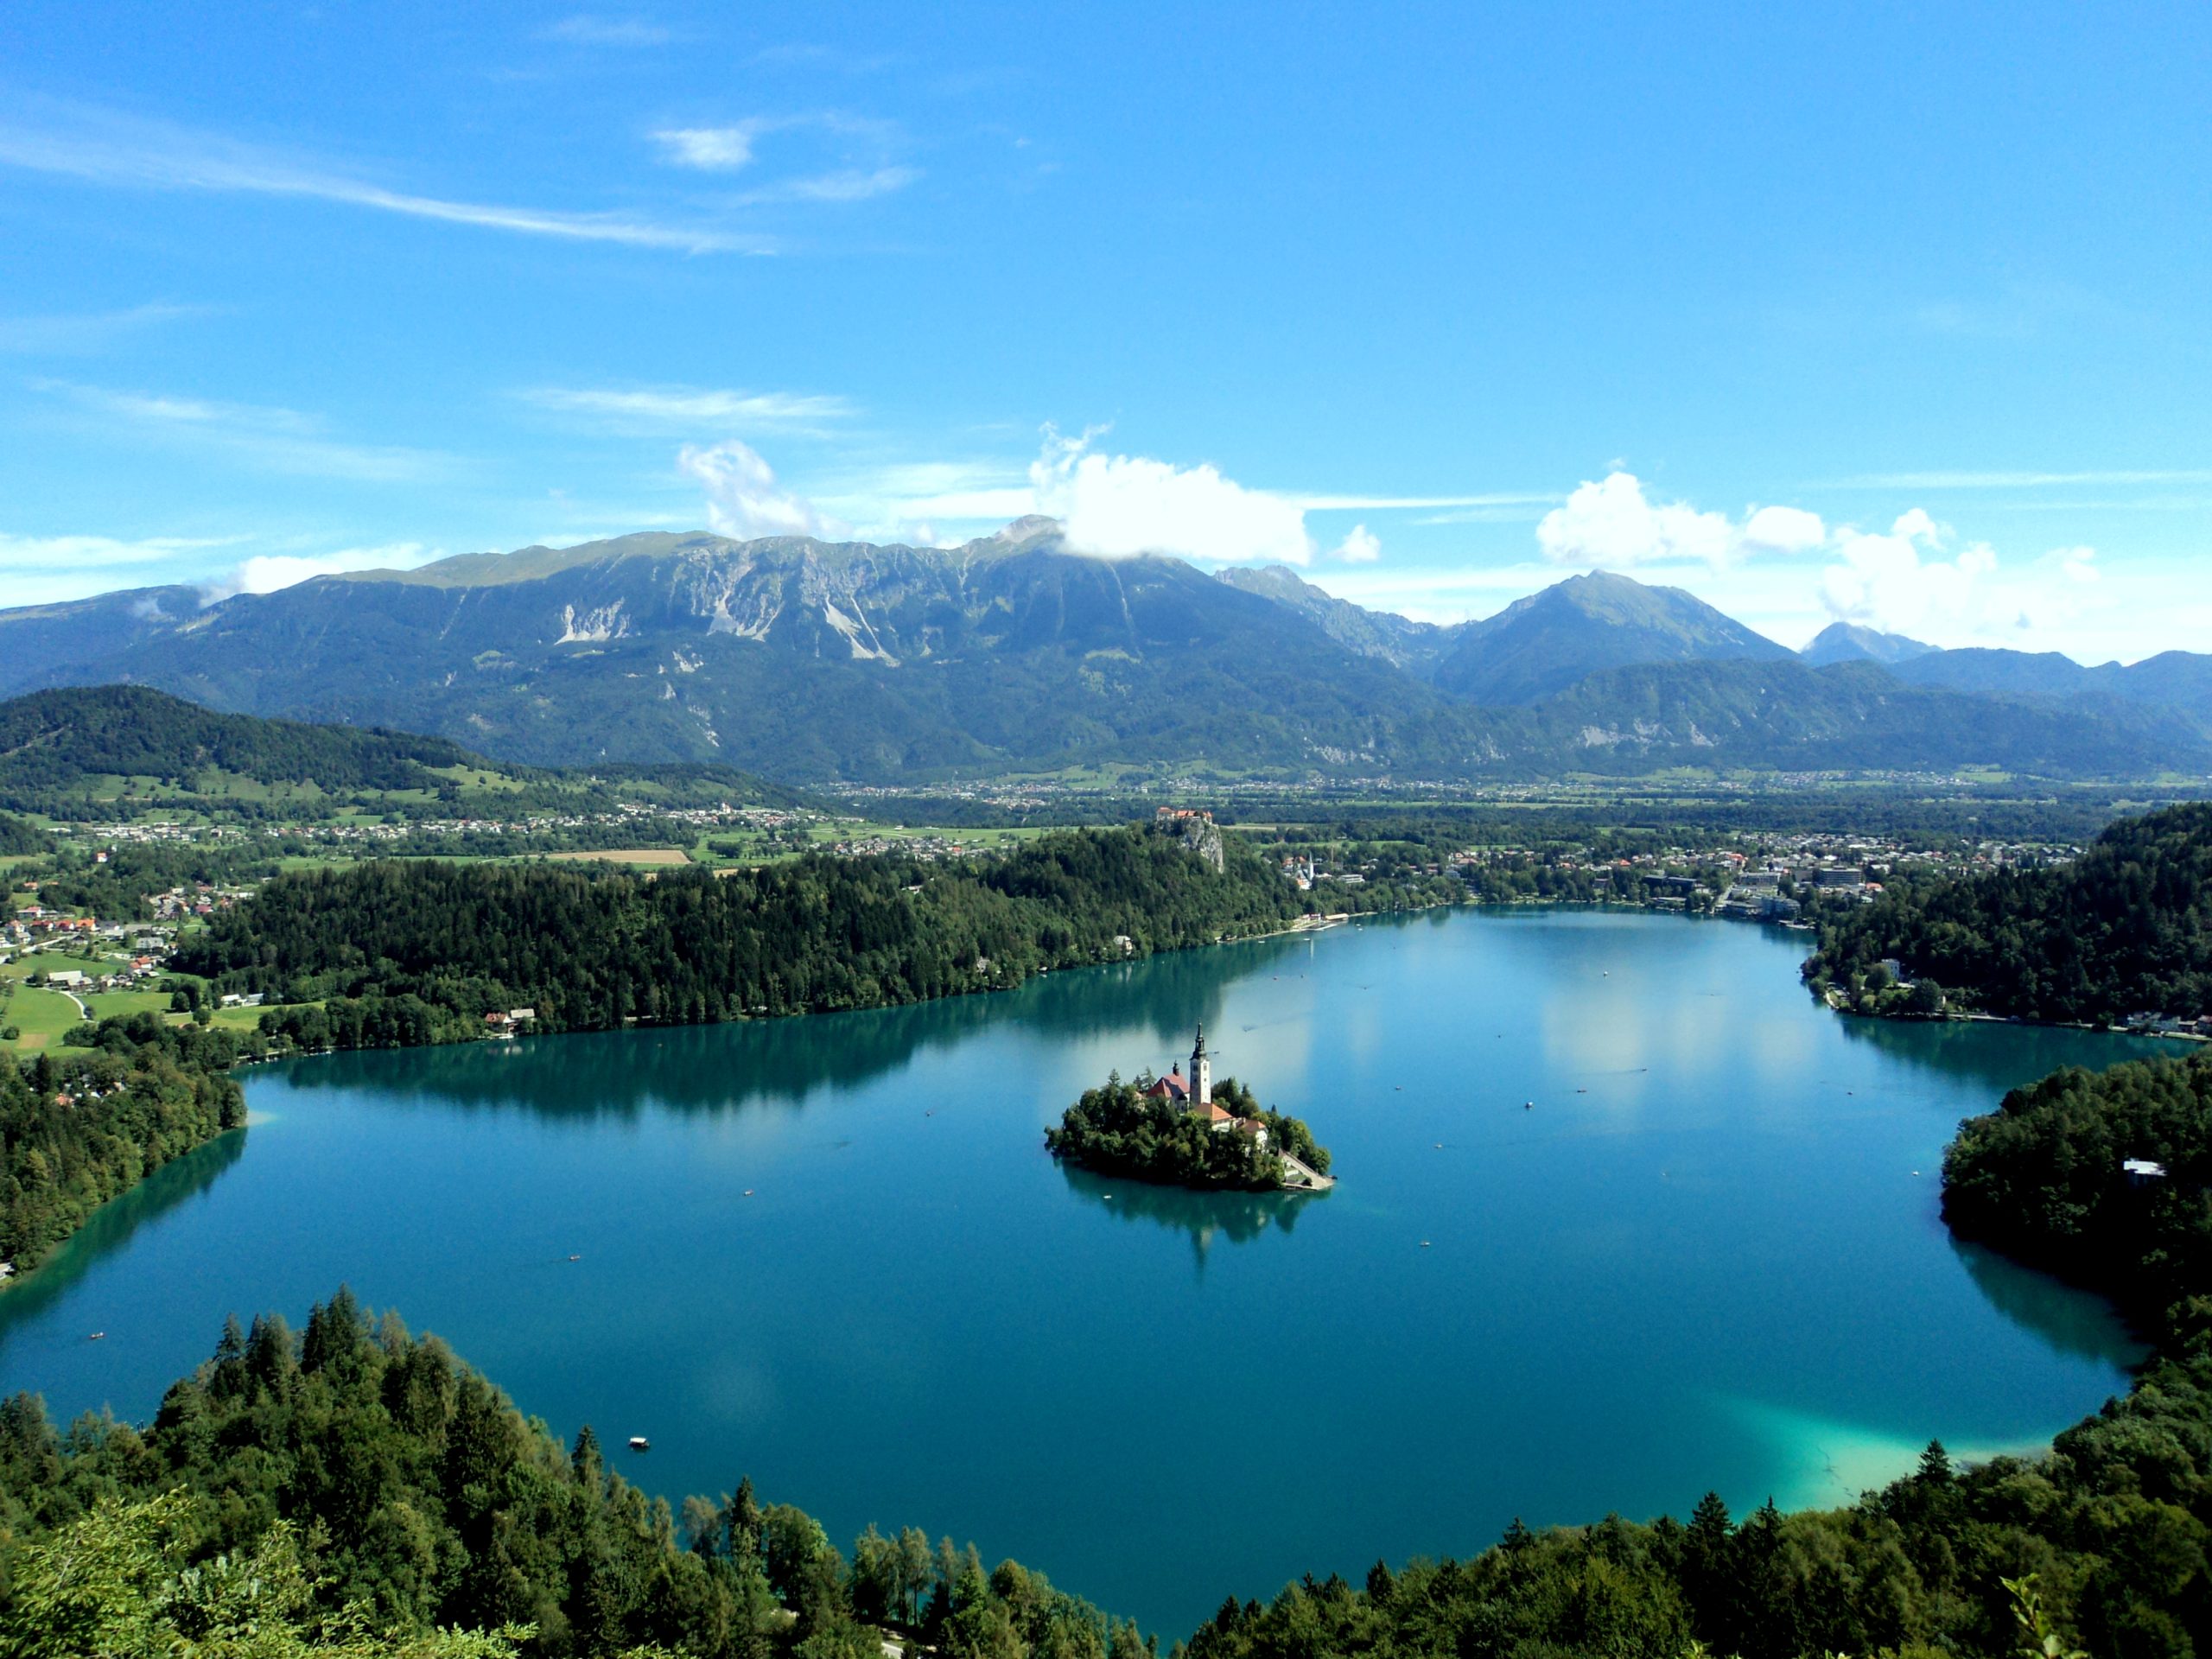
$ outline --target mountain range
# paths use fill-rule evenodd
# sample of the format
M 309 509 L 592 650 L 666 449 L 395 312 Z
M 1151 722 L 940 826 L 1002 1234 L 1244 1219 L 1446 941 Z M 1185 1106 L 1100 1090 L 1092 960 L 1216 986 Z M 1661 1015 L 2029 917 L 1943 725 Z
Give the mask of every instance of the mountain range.
M 1209 573 L 1165 556 L 1105 560 L 1070 553 L 1052 520 L 1029 519 L 956 549 L 650 532 L 569 548 L 464 556 L 415 569 L 331 576 L 201 607 L 188 588 L 137 590 L 0 613 L 0 693 L 119 680 L 159 687 L 219 710 L 432 733 L 508 761 L 543 765 L 714 762 L 788 782 L 892 782 L 1096 766 L 1446 779 L 1630 774 L 1666 767 L 1947 770 L 1977 765 L 2052 777 L 2212 772 L 2212 657 L 2174 652 L 2125 668 L 2005 651 L 1943 651 L 1841 624 L 1795 653 L 1683 592 L 1605 573 L 1572 577 L 1478 621 L 1446 627 L 1358 607 L 1280 568 Z

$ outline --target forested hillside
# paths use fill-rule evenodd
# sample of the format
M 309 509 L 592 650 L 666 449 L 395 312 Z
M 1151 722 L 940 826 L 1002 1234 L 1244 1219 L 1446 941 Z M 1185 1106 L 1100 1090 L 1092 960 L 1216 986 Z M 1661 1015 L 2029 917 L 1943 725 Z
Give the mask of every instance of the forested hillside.
M 677 869 L 650 878 L 575 867 L 384 861 L 278 877 L 180 951 L 175 965 L 234 988 L 330 1006 L 269 1015 L 270 1028 L 306 1046 L 396 1046 L 480 1034 L 485 1014 L 529 1005 L 543 1031 L 612 1028 L 632 1020 L 675 1023 L 880 1006 L 1011 985 L 1039 970 L 1116 959 L 1279 928 L 1302 912 L 1300 895 L 1239 841 L 1229 837 L 1221 871 L 1185 847 L 1179 834 L 1149 827 L 1049 834 L 998 860 L 963 865 L 817 857 L 721 874 Z
M 2212 805 L 2197 802 L 2120 821 L 2106 829 L 2080 858 L 2063 866 L 2002 869 L 1968 878 L 1893 884 L 1872 903 L 1824 915 L 1807 975 L 1817 983 L 1859 985 L 1885 957 L 1899 961 L 1909 977 L 1932 979 L 1959 1006 L 2037 1020 L 2116 1022 L 2140 1011 L 2190 1016 L 2212 1012 Z
M 2112 1294 L 2153 1326 L 2182 1302 L 2212 1289 L 2212 1213 L 2205 1197 L 2212 1184 L 2212 1054 L 2182 1062 L 2133 1063 L 2098 1074 L 2071 1067 L 2007 1094 L 1997 1112 L 1967 1122 L 1946 1156 L 1944 1215 L 1954 1229 L 2038 1267 Z M 2164 1176 L 2132 1180 L 2122 1166 L 2131 1160 L 2162 1166 Z
M 231 1034 L 162 1024 L 149 1014 L 84 1029 L 97 1052 L 59 1062 L 42 1053 L 23 1068 L 12 1052 L 0 1048 L 0 1257 L 20 1272 L 31 1267 L 97 1208 L 176 1156 L 245 1120 L 242 1091 L 226 1070 L 236 1055 Z
M 92 1419 L 62 1438 L 29 1395 L 0 1404 L 0 1653 L 129 1659 L 188 1653 L 268 1659 L 309 1650 L 316 1621 L 353 1606 L 365 1652 L 389 1651 L 432 1626 L 514 1632 L 529 1655 L 615 1656 L 646 1643 L 704 1659 L 757 1659 L 794 1649 L 811 1659 L 882 1659 L 880 1641 L 861 1624 L 908 1629 L 957 1654 L 1142 1659 L 1133 1633 L 1010 1561 L 986 1577 L 976 1554 L 918 1534 L 863 1536 L 849 1565 L 810 1516 L 785 1504 L 762 1506 L 741 1478 L 734 1493 L 686 1502 L 681 1541 L 675 1515 L 613 1472 L 588 1426 L 567 1449 L 434 1338 L 414 1338 L 394 1313 L 371 1320 L 343 1289 L 296 1335 L 275 1315 L 227 1327 L 210 1362 L 172 1387 L 145 1429 Z M 171 1647 L 169 1637 L 208 1638 L 207 1607 L 240 1605 L 262 1616 L 259 1645 Z M 270 1580 L 257 1608 L 234 1580 L 252 1561 Z M 137 1636 L 145 1645 L 109 1645 L 116 1633 Z
M 453 742 L 440 738 L 220 714 L 148 687 L 120 684 L 42 691 L 0 703 L 0 787 L 13 794 L 69 784 L 95 772 L 188 779 L 213 768 L 261 782 L 313 783 L 327 791 L 435 787 L 439 781 L 430 769 L 488 764 Z

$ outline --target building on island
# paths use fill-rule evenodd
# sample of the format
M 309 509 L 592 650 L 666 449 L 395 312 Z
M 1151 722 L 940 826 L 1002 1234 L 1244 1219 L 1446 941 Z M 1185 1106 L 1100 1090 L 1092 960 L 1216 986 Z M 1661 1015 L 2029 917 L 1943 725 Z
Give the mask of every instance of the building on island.
M 1214 1132 L 1240 1132 L 1264 1147 L 1268 1131 L 1259 1120 L 1241 1117 L 1213 1101 L 1211 1058 L 1206 1051 L 1201 1025 L 1197 1031 L 1187 1075 L 1177 1065 L 1142 1090 L 1147 1097 L 1184 1109 L 1206 1122 Z

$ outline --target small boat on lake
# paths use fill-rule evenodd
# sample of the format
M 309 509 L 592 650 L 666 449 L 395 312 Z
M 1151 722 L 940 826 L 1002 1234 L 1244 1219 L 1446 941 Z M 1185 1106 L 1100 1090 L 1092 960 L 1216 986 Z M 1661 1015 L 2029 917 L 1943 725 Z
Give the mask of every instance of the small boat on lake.
M 646 1436 L 634 1435 L 630 1437 L 627 1443 L 630 1450 L 634 1452 L 644 1452 L 650 1450 L 650 1440 Z

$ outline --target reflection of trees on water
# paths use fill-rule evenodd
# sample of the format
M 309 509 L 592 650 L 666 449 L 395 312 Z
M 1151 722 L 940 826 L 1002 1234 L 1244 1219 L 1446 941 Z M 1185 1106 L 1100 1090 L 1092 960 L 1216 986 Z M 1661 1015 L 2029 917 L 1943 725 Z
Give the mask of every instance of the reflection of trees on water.
M 2116 1309 L 2104 1298 L 2012 1261 L 1985 1247 L 1951 1238 L 1952 1248 L 1980 1291 L 2000 1313 L 2060 1352 L 2126 1370 L 2144 1360 L 2149 1350 L 2133 1338 Z
M 896 1071 L 925 1051 L 951 1047 L 992 1027 L 1027 1032 L 1058 1041 L 1110 1034 L 1131 1038 L 1140 1050 L 1168 1052 L 1200 1020 L 1217 1022 L 1227 988 L 1296 947 L 1290 938 L 1280 938 L 1166 954 L 1140 962 L 1051 974 L 1016 989 L 887 1008 L 710 1026 L 647 1028 L 411 1050 L 347 1052 L 286 1064 L 273 1073 L 300 1086 L 385 1089 L 448 1104 L 519 1108 L 550 1117 L 634 1116 L 648 1103 L 682 1111 L 724 1111 L 753 1103 L 796 1104 L 816 1088 L 855 1086 Z
M 1301 1209 L 1326 1202 L 1329 1193 L 1298 1194 L 1281 1192 L 1199 1192 L 1141 1182 L 1127 1177 L 1108 1177 L 1065 1163 L 1059 1166 L 1072 1195 L 1128 1223 L 1141 1222 L 1183 1232 L 1191 1237 L 1198 1270 L 1202 1274 L 1208 1250 L 1217 1239 L 1243 1245 L 1272 1230 L 1288 1235 L 1297 1224 Z
M 124 1193 L 98 1208 L 77 1230 L 35 1269 L 0 1296 L 0 1341 L 10 1328 L 35 1319 L 76 1283 L 93 1264 L 120 1250 L 137 1230 L 206 1192 L 244 1155 L 247 1130 L 231 1130 L 174 1160 Z
M 1987 1109 L 1994 1109 L 2005 1093 L 2069 1065 L 2100 1070 L 2126 1062 L 2180 1054 L 2193 1046 L 2171 1039 L 2132 1037 L 2118 1033 L 1990 1021 L 1923 1021 L 1834 1015 L 1847 1041 L 1865 1045 L 1899 1059 L 1973 1080 L 1988 1090 Z

